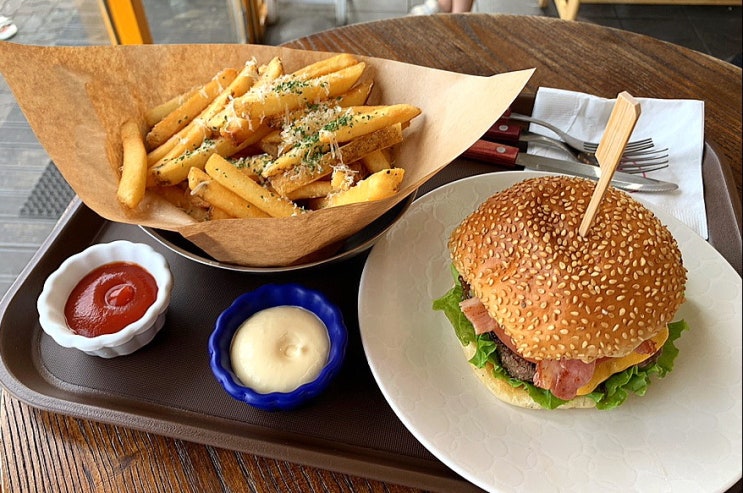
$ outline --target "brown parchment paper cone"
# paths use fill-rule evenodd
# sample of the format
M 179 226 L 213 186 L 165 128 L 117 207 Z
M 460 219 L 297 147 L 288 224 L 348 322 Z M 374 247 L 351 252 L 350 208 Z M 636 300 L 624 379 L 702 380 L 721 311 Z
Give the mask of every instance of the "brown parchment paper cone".
M 179 232 L 218 261 L 258 267 L 290 265 L 356 233 L 406 197 L 475 142 L 515 99 L 532 75 L 533 69 L 484 77 L 464 75 L 387 60 L 358 56 L 368 64 L 367 72 L 375 81 L 372 97 L 374 104 L 408 103 L 422 108 L 422 113 L 405 132 L 405 141 L 396 149 L 395 164 L 406 171 L 400 192 L 394 197 L 377 202 L 326 209 L 283 219 L 235 219 L 199 223 L 155 194 L 149 192 L 137 210 L 128 210 L 115 200 L 121 156 L 119 128 L 123 121 L 133 117 L 142 120 L 145 110 L 210 79 L 225 66 L 239 68 L 252 57 L 262 64 L 280 55 L 287 73 L 333 54 L 257 45 L 164 45 L 67 47 L 39 47 L 0 42 L 0 69 L 35 134 L 68 183 L 88 207 L 108 220 Z

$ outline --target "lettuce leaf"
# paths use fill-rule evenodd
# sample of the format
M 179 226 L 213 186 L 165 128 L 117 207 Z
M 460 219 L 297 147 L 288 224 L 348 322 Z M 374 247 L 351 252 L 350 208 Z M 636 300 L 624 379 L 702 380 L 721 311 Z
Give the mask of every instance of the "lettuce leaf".
M 472 325 L 459 308 L 459 304 L 462 299 L 463 290 L 456 271 L 452 266 L 452 272 L 455 282 L 454 286 L 440 298 L 433 301 L 433 309 L 443 312 L 452 325 L 461 344 L 465 346 L 472 342 L 476 342 L 476 352 L 469 362 L 481 369 L 488 361 L 494 366 L 494 376 L 504 380 L 514 387 L 521 387 L 526 390 L 532 399 L 546 409 L 554 409 L 567 402 L 556 397 L 548 390 L 539 388 L 530 383 L 510 377 L 500 364 L 495 344 L 489 334 L 476 335 Z M 646 366 L 641 363 L 613 375 L 586 396 L 595 401 L 597 409 L 604 410 L 612 409 L 622 404 L 631 393 L 643 396 L 651 382 L 650 376 L 654 374 L 661 378 L 672 371 L 675 358 L 679 352 L 673 343 L 681 336 L 682 332 L 689 329 L 688 324 L 683 320 L 668 324 L 669 336 L 662 349 L 662 353 L 655 362 Z

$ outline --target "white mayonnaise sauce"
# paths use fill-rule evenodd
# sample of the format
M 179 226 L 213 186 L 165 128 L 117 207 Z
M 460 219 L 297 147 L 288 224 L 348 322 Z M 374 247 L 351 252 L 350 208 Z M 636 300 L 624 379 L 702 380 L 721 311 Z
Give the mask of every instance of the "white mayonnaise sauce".
M 239 327 L 232 341 L 230 354 L 233 370 L 242 383 L 260 393 L 281 392 L 289 392 L 303 384 L 314 380 L 319 374 L 327 361 L 330 345 L 327 329 L 323 323 L 314 313 L 297 306 L 278 306 L 259 311 L 249 318 Z

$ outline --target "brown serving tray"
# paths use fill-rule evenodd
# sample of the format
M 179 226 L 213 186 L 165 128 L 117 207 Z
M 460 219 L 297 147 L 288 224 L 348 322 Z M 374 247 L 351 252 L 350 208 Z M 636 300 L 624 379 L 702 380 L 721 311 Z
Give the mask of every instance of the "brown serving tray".
M 138 227 L 105 221 L 75 198 L 51 234 L 0 303 L 0 381 L 10 394 L 34 407 L 86 419 L 125 426 L 167 436 L 436 491 L 480 491 L 433 457 L 411 434 L 393 412 L 377 387 L 364 356 L 358 328 L 357 307 L 358 284 L 367 252 L 333 264 L 301 271 L 262 273 L 237 272 L 197 263 L 171 251 Z M 235 401 L 227 395 L 212 376 L 208 363 L 207 340 L 217 317 L 239 294 L 267 283 L 297 282 L 321 291 L 341 307 L 349 330 L 349 347 L 342 371 L 322 396 L 305 407 L 289 412 L 264 412 Z M 165 327 L 149 345 L 132 355 L 106 360 L 56 345 L 41 329 L 37 320 L 35 303 L 47 276 L 66 258 L 93 244 L 118 239 L 147 243 L 166 256 L 174 273 L 175 285 Z M 741 273 L 741 229 L 740 206 L 731 178 L 711 146 L 706 146 L 703 167 L 711 243 Z M 501 168 L 459 159 L 445 168 L 419 191 L 419 196 L 437 186 L 469 175 L 492 172 Z

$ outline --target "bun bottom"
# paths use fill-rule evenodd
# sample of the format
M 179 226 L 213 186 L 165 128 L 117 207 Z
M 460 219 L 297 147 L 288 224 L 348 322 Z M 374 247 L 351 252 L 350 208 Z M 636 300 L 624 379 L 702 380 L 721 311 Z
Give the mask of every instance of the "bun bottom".
M 499 399 L 509 404 L 523 408 L 547 410 L 532 399 L 526 390 L 521 387 L 514 387 L 504 380 L 496 377 L 493 375 L 494 368 L 491 363 L 487 363 L 481 369 L 471 364 L 470 365 L 475 374 L 486 387 Z M 578 409 L 595 408 L 595 403 L 591 398 L 581 396 L 573 399 L 558 407 L 557 409 Z M 463 348 L 464 353 L 468 361 L 474 356 L 476 349 L 475 343 L 471 343 Z

